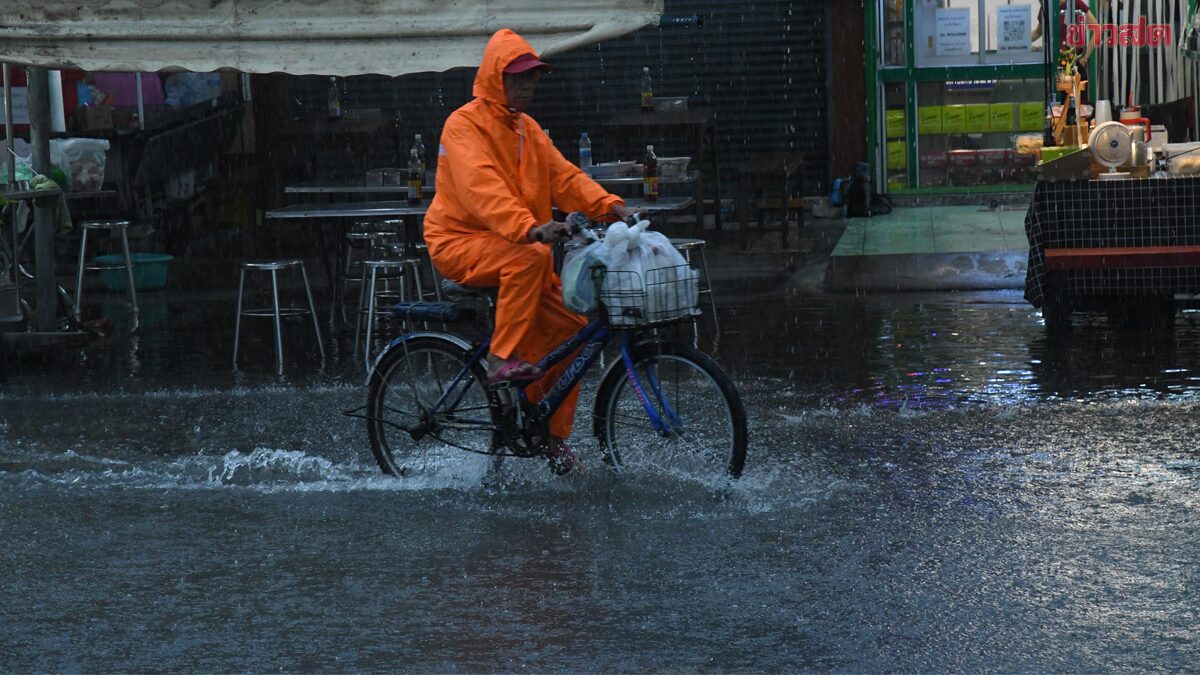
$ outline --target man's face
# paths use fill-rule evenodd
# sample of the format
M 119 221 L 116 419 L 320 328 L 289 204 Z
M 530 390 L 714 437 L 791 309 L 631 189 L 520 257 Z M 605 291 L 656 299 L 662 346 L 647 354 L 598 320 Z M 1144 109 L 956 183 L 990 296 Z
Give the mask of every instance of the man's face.
M 535 68 L 524 72 L 515 74 L 504 73 L 504 85 L 508 106 L 518 112 L 526 112 L 532 101 L 535 87 L 542 74 L 542 68 Z

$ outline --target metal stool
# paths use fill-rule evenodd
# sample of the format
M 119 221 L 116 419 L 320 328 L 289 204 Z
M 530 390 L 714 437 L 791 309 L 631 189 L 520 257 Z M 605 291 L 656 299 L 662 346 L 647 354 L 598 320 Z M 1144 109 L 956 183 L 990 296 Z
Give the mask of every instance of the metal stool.
M 314 303 L 303 261 L 298 259 L 289 259 L 262 262 L 246 262 L 241 264 L 235 327 L 235 340 L 233 352 L 233 368 L 237 370 L 237 361 L 240 336 L 240 322 L 242 316 L 272 317 L 274 322 L 277 364 L 277 371 L 283 372 L 283 359 L 281 329 L 281 317 L 286 316 L 311 315 L 321 359 L 326 358 Z M 263 309 L 242 309 L 246 271 L 269 271 L 271 275 L 272 307 Z M 301 307 L 280 307 L 279 298 L 278 271 L 298 268 L 302 276 L 309 309 Z
M 136 330 L 138 326 L 139 310 L 133 274 L 132 263 L 126 228 L 131 224 L 129 220 L 96 220 L 82 222 L 79 255 L 76 276 L 76 283 L 72 311 L 76 321 L 81 321 L 81 307 L 83 287 L 83 275 L 85 270 L 95 271 L 125 268 L 126 272 L 128 291 L 133 314 L 132 330 Z M 108 230 L 111 236 L 120 235 L 124 264 L 114 265 L 86 264 L 86 250 L 89 231 Z
M 427 299 L 431 296 L 439 301 L 443 299 L 441 287 L 442 281 L 428 254 L 427 245 L 421 242 L 411 246 L 403 243 L 385 244 L 383 248 L 396 258 L 405 259 L 415 258 L 420 260 L 424 269 L 418 271 L 418 276 L 423 279 L 427 269 L 432 289 L 424 292 L 422 299 Z
M 384 247 L 395 240 L 397 233 L 380 229 L 377 223 L 355 222 L 352 230 L 346 233 L 342 246 L 342 253 L 337 260 L 339 269 L 336 275 L 341 287 L 340 292 L 331 310 L 330 323 L 331 331 L 335 325 L 335 314 L 340 313 L 343 324 L 346 320 L 345 311 L 345 299 L 352 285 L 360 283 L 362 277 L 360 263 L 362 259 L 378 257 L 384 254 Z M 354 254 L 355 250 L 362 250 L 363 254 L 362 258 L 355 258 Z M 366 229 L 358 229 L 364 226 L 371 226 Z
M 670 243 L 682 254 L 690 266 L 693 262 L 693 256 L 697 256 L 699 260 L 702 280 L 699 290 L 701 296 L 707 295 L 710 306 L 710 312 L 714 326 L 713 351 L 717 347 L 719 339 L 719 324 L 716 310 L 715 299 L 713 295 L 705 253 L 706 240 L 697 238 L 669 238 Z M 693 319 L 693 345 L 699 350 L 698 319 Z
M 379 259 L 362 261 L 362 274 L 358 315 L 356 320 L 355 343 L 355 354 L 358 349 L 364 318 L 366 323 L 365 336 L 362 341 L 365 363 L 368 370 L 371 366 L 371 349 L 376 313 L 377 300 L 384 299 L 399 301 L 423 299 L 424 295 L 420 272 L 421 260 L 414 258 L 404 259 Z M 414 294 L 408 291 L 406 277 L 411 273 L 414 281 L 413 286 Z M 393 291 L 390 287 L 390 281 L 398 281 L 398 289 Z M 383 281 L 385 287 L 381 290 L 377 288 L 378 281 Z

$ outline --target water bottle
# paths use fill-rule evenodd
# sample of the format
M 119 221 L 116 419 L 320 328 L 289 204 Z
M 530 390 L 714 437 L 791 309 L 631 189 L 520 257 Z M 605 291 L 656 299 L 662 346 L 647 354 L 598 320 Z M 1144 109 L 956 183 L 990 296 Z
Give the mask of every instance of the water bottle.
M 579 164 L 580 168 L 585 170 L 592 165 L 592 153 L 591 142 L 587 132 L 582 132 L 579 144 Z
M 657 160 L 654 150 L 653 145 L 647 145 L 644 160 L 644 197 L 647 201 L 654 202 L 658 200 L 659 192 L 658 188 L 659 182 L 657 171 Z
M 340 119 L 342 115 L 342 106 L 340 94 L 335 77 L 330 77 L 330 84 L 327 93 L 327 117 L 332 120 Z
M 651 111 L 653 108 L 653 90 L 651 77 L 649 67 L 643 67 L 641 87 L 641 109 L 644 111 Z
M 421 134 L 416 134 L 415 136 L 414 149 L 416 150 L 422 172 L 426 170 L 427 166 L 426 161 L 426 153 Z
M 421 204 L 424 173 L 418 153 L 417 147 L 413 147 L 410 151 L 410 156 L 408 170 L 408 187 L 407 200 L 410 205 L 415 206 Z

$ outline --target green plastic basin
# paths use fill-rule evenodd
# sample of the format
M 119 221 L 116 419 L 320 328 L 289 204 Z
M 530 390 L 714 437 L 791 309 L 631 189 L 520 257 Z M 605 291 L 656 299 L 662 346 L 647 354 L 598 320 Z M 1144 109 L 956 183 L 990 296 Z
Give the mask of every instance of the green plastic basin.
M 172 255 L 153 253 L 131 253 L 130 257 L 133 267 L 134 288 L 138 291 L 148 291 L 161 289 L 166 286 L 169 264 L 173 259 Z M 124 257 L 120 254 L 96 256 L 94 263 L 101 266 L 113 266 L 113 269 L 100 269 L 101 281 L 110 291 L 127 291 L 127 276 L 124 267 Z

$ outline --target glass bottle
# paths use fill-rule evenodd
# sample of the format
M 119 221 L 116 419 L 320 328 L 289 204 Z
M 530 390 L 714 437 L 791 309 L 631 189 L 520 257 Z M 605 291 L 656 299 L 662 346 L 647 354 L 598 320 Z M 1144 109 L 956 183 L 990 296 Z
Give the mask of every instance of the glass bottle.
M 342 106 L 341 97 L 336 78 L 331 76 L 329 87 L 327 91 L 327 117 L 332 120 L 340 119 L 342 115 Z
M 657 168 L 657 160 L 654 150 L 653 145 L 647 145 L 644 160 L 644 170 L 643 177 L 644 197 L 647 201 L 654 202 L 658 200 L 659 192 L 659 182 Z
M 408 187 L 407 200 L 409 204 L 415 206 L 420 204 L 422 200 L 422 194 L 424 171 L 422 168 L 417 148 L 413 147 L 410 151 L 410 157 L 408 167 Z

